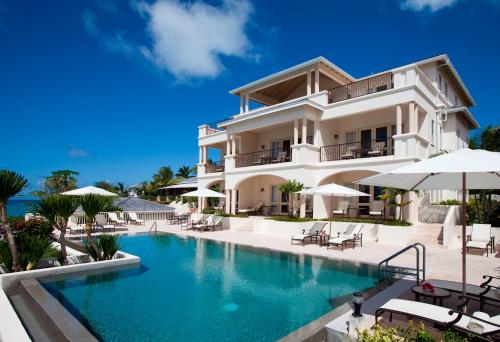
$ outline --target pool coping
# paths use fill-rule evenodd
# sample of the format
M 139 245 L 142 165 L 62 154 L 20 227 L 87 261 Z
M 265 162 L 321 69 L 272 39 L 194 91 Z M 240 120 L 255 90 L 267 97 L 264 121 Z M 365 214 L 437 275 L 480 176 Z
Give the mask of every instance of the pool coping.
M 100 270 L 104 271 L 108 269 L 111 270 L 117 267 L 127 267 L 140 266 L 140 257 L 122 251 L 118 251 L 116 255 L 118 258 L 110 260 L 62 266 L 12 273 L 0 274 L 0 341 L 7 342 L 31 341 L 27 331 L 11 302 L 8 294 L 14 292 L 19 285 L 21 281 L 33 279 L 37 280 L 43 278 L 54 276 Z

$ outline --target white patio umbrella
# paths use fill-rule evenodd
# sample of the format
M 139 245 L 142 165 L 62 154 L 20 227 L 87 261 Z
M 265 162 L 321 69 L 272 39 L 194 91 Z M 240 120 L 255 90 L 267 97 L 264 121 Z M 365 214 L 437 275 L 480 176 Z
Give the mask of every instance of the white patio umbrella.
M 333 183 L 324 185 L 303 190 L 299 191 L 298 194 L 309 195 L 317 195 L 330 196 L 331 200 L 331 209 L 329 212 L 329 235 L 331 235 L 331 230 L 333 207 L 333 197 L 353 197 L 372 196 L 363 192 Z
M 181 197 L 192 197 L 209 198 L 207 197 L 216 198 L 224 198 L 227 196 L 223 194 L 209 189 L 204 188 L 196 190 L 181 195 Z
M 466 148 L 431 158 L 396 169 L 390 172 L 369 177 L 357 182 L 363 184 L 413 190 L 462 190 L 462 271 L 463 295 L 466 295 L 466 193 L 467 189 L 500 189 L 500 152 L 491 152 L 483 150 L 473 150 Z
M 63 195 L 82 196 L 90 194 L 98 195 L 103 196 L 117 196 L 117 194 L 113 193 L 97 187 L 91 186 L 81 188 L 72 190 L 61 193 Z

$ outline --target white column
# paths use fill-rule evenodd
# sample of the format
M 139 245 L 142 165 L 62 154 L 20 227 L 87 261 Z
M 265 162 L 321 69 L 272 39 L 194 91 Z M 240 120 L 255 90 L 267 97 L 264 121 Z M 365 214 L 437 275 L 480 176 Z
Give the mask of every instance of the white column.
M 409 133 L 414 133 L 416 132 L 415 121 L 415 117 L 414 119 L 415 113 L 415 104 L 412 102 L 409 103 L 409 109 L 408 107 L 409 113 L 408 119 L 409 127 Z
M 298 144 L 299 132 L 299 121 L 300 120 L 296 119 L 294 121 L 294 138 L 293 142 L 295 146 L 296 145 Z
M 308 119 L 304 118 L 302 120 L 302 138 L 301 142 L 302 144 L 306 144 L 307 136 L 307 120 Z
M 203 209 L 202 206 L 203 206 L 202 204 L 203 202 L 201 197 L 198 197 L 198 213 L 201 213 Z
M 303 218 L 306 216 L 306 206 L 305 195 L 299 195 L 301 196 L 300 201 L 300 210 L 299 215 L 302 219 Z
M 231 150 L 232 148 L 232 155 L 236 155 L 236 138 L 233 134 L 231 141 L 232 145 Z
M 419 133 L 419 127 L 418 123 L 419 119 L 419 108 L 417 104 L 415 104 L 414 109 L 414 131 L 415 133 Z
M 197 163 L 201 164 L 203 161 L 203 150 L 201 146 L 199 148 L 199 162 Z
M 319 147 L 320 147 L 320 141 L 319 143 L 320 135 L 320 123 L 317 119 L 315 122 L 314 120 L 314 133 L 313 140 L 314 146 Z
M 314 93 L 318 93 L 319 91 L 319 65 L 316 65 L 314 72 L 315 74 L 314 81 L 315 79 L 314 86 Z
M 249 111 L 249 95 L 247 95 L 249 94 L 245 95 L 245 113 L 248 113 Z
M 402 134 L 402 109 L 401 105 L 397 105 L 396 108 L 396 135 L 398 135 Z
M 231 190 L 227 189 L 225 191 L 226 196 L 225 201 L 225 210 L 226 214 L 230 214 L 231 212 Z
M 309 70 L 307 73 L 307 85 L 306 92 L 307 90 L 307 95 L 310 95 L 311 93 L 311 73 Z
M 226 154 L 227 156 L 231 155 L 231 138 L 229 135 L 228 138 L 226 142 Z
M 240 95 L 240 114 L 243 114 L 244 110 L 244 100 L 243 95 Z
M 203 146 L 203 162 L 201 163 L 206 164 L 207 162 L 207 155 L 208 153 L 207 146 Z
M 232 214 L 236 214 L 236 189 L 232 189 L 234 190 L 231 190 L 231 212 Z

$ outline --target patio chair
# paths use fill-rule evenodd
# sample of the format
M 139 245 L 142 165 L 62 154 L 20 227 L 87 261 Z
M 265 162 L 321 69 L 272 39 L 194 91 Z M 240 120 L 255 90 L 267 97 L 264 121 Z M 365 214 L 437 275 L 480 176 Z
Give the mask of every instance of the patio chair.
M 373 217 L 377 217 L 383 219 L 385 216 L 385 203 L 382 201 L 373 201 L 372 204 L 372 206 L 369 212 L 369 216 Z
M 370 151 L 368 151 L 368 156 L 371 157 L 377 156 L 381 156 L 384 154 L 385 146 L 385 141 L 380 141 L 382 142 L 377 142 L 373 143 L 372 147 Z
M 362 248 L 362 235 L 361 231 L 364 225 L 360 224 L 350 224 L 346 230 L 342 233 L 338 233 L 338 237 L 330 238 L 328 241 L 328 246 L 333 245 L 337 247 L 341 246 L 343 251 L 344 246 L 349 242 L 353 244 L 353 250 L 358 242 Z
M 69 230 L 70 235 L 76 234 L 79 233 L 84 233 L 85 231 L 85 227 L 78 224 L 75 217 L 73 216 L 71 216 L 68 221 L 67 226 L 67 230 Z
M 341 159 L 351 159 L 355 158 L 355 156 L 353 150 L 357 149 L 356 148 L 356 144 L 349 143 L 351 144 L 345 144 L 345 151 L 340 155 Z
M 264 205 L 264 202 L 260 201 L 258 201 L 252 206 L 254 207 L 248 208 L 238 209 L 238 212 L 241 213 L 256 213 L 260 211 Z
M 472 248 L 478 249 L 482 249 L 486 250 L 486 253 L 488 257 L 489 249 L 493 253 L 494 242 L 494 238 L 492 238 L 491 231 L 491 224 L 473 224 L 471 234 L 467 236 L 467 240 L 466 247 L 467 251 Z
M 348 214 L 349 201 L 347 200 L 341 200 L 339 204 L 336 209 L 332 212 L 334 216 L 336 215 L 343 216 Z
M 214 215 L 205 225 L 203 229 L 203 230 L 207 230 L 212 229 L 214 232 L 218 226 L 222 231 L 222 225 L 223 217 Z
M 128 215 L 128 219 L 136 224 L 145 224 L 145 220 L 141 219 L 138 218 L 137 213 L 133 212 L 129 212 Z
M 272 163 L 281 163 L 286 161 L 287 153 L 286 151 L 280 151 L 276 157 L 275 155 L 275 159 L 272 160 Z
M 107 230 L 110 231 L 116 231 L 116 226 L 113 224 L 109 224 L 106 219 L 104 215 L 99 214 L 99 215 L 96 216 L 95 221 L 95 227 L 97 231 L 101 228 L 103 232 Z
M 317 239 L 318 235 L 323 231 L 327 223 L 325 222 L 314 222 L 314 223 L 309 229 L 306 234 L 306 229 L 302 230 L 302 234 L 297 234 L 292 236 L 291 239 L 291 244 L 293 244 L 295 240 L 296 241 L 300 241 L 304 245 L 307 238 L 311 241 L 314 239 L 318 240 Z
M 478 300 L 480 303 L 480 310 L 483 310 L 485 303 L 493 306 L 500 307 L 500 286 L 495 286 L 491 284 L 493 280 L 499 281 L 500 277 L 487 275 L 484 275 L 483 278 L 485 281 L 479 285 L 466 284 L 466 291 L 468 299 Z M 453 281 L 436 279 L 427 280 L 432 286 L 443 289 L 456 293 L 462 293 L 462 283 Z
M 196 230 L 200 230 L 200 233 L 211 221 L 212 223 L 212 217 L 215 215 L 207 215 L 205 219 L 202 221 L 200 221 L 191 225 L 191 229 Z
M 108 221 L 113 223 L 117 225 L 125 225 L 126 221 L 119 218 L 118 218 L 117 214 L 113 212 L 109 212 L 108 215 Z
M 480 311 L 470 315 L 464 313 L 439 306 L 415 301 L 400 299 L 391 299 L 375 311 L 375 323 L 378 324 L 379 317 L 386 312 L 390 314 L 390 321 L 392 321 L 392 314 L 399 314 L 404 315 L 405 322 L 410 317 L 427 321 L 439 326 L 444 330 L 451 329 L 470 334 L 486 339 L 491 336 L 500 332 L 500 315 L 492 317 L 485 313 Z

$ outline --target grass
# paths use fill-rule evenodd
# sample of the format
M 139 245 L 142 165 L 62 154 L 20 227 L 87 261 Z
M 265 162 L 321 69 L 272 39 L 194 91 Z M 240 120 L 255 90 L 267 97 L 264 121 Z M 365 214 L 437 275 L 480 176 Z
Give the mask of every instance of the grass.
M 333 218 L 332 221 L 335 222 L 347 222 L 360 223 L 377 224 L 381 224 L 389 226 L 411 226 L 412 224 L 411 222 L 388 219 L 381 220 L 366 218 Z M 300 222 L 323 221 L 328 221 L 328 218 L 320 219 L 314 219 L 310 217 L 301 218 L 299 217 L 277 216 L 275 217 L 271 217 L 266 219 L 282 222 Z

